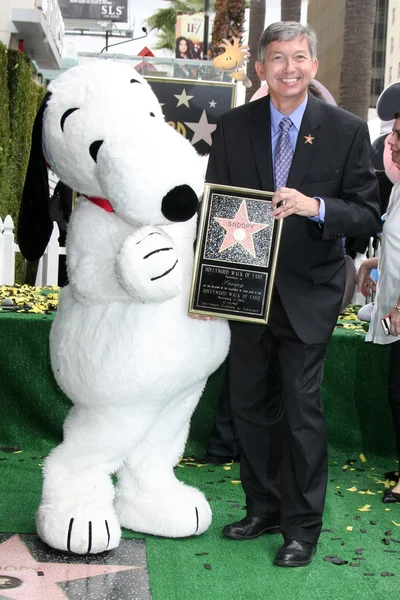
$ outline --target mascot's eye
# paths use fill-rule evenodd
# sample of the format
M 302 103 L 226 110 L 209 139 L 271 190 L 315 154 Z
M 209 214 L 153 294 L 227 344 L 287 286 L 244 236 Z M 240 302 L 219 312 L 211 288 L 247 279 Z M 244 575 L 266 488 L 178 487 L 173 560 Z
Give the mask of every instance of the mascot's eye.
M 155 117 L 155 114 L 152 112 L 150 112 L 150 116 L 153 117 Z
M 130 83 L 140 83 L 138 80 L 132 79 L 131 78 Z
M 78 108 L 73 108 L 69 109 L 62 115 L 60 123 L 62 131 L 64 131 L 64 125 L 65 121 L 67 118 L 69 116 L 74 112 L 80 109 Z
M 104 140 L 97 140 L 91 144 L 89 148 L 89 152 L 93 160 L 97 163 L 97 155 L 101 146 L 102 145 Z

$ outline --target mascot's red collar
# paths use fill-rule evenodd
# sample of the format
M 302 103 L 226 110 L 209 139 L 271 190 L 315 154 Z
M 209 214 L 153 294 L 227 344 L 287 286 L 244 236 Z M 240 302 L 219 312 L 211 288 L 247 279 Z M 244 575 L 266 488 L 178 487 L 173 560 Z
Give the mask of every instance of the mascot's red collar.
M 96 197 L 84 195 L 85 199 L 86 198 L 93 203 L 102 208 L 108 212 L 114 212 L 114 210 L 108 200 L 100 197 Z

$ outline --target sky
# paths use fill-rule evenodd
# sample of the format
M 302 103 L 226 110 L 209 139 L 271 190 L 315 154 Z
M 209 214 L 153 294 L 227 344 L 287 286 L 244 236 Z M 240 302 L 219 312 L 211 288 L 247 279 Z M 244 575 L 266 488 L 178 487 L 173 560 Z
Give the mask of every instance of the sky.
M 168 0 L 128 0 L 129 4 L 129 23 L 126 25 L 119 25 L 120 28 L 133 30 L 133 37 L 138 37 L 145 34 L 140 30 L 145 24 L 145 19 L 157 10 L 168 6 Z M 70 58 L 76 58 L 77 52 L 100 52 L 105 45 L 105 37 L 71 36 L 67 35 L 64 39 L 64 46 L 63 57 Z M 156 37 L 155 33 L 150 33 L 145 39 L 129 42 L 113 49 L 110 48 L 110 52 L 131 55 L 136 55 L 145 45 L 153 50 L 156 56 L 161 56 L 165 55 L 165 51 L 154 51 L 154 46 L 156 41 Z M 267 2 L 266 21 L 266 25 L 280 19 L 280 0 L 270 0 Z M 112 44 L 123 40 L 115 38 L 108 41 Z M 306 5 L 306 0 L 303 0 L 303 4 Z

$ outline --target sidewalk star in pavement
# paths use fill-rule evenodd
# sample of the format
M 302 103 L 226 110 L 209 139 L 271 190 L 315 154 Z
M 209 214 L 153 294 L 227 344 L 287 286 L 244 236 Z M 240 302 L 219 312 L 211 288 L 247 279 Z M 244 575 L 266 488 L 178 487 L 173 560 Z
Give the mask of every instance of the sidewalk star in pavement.
M 131 571 L 142 568 L 138 566 L 91 564 L 80 564 L 41 562 L 34 559 L 28 548 L 17 534 L 0 543 L 0 574 L 1 578 L 0 597 L 4 594 L 12 600 L 28 600 L 37 599 L 66 600 L 67 596 L 58 584 L 79 579 L 88 579 L 96 576 L 116 573 L 122 571 Z M 17 587 L 10 587 L 17 580 L 23 582 Z

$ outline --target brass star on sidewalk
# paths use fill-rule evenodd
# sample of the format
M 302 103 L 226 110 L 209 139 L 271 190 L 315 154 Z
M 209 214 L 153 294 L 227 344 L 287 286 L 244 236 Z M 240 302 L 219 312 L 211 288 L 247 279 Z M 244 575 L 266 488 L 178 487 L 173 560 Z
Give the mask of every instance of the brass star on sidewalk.
M 306 145 L 308 142 L 311 146 L 313 144 L 313 140 L 315 139 L 310 133 L 308 136 L 304 136 L 305 140 Z

